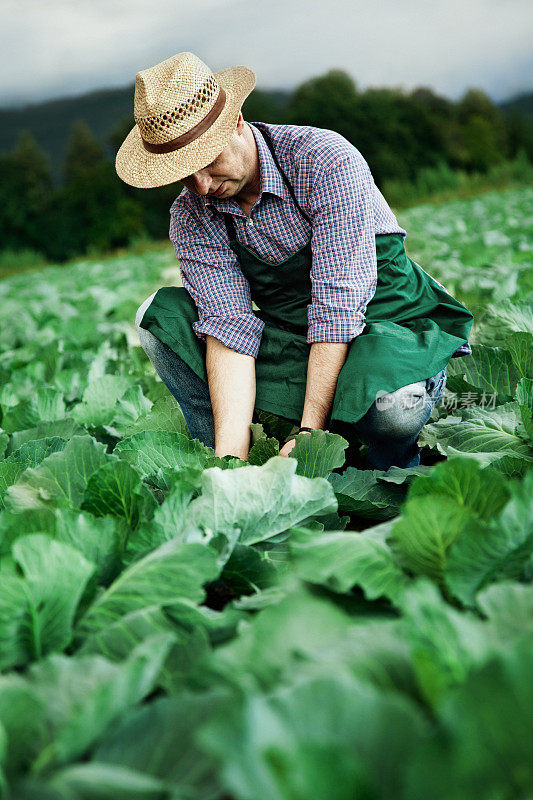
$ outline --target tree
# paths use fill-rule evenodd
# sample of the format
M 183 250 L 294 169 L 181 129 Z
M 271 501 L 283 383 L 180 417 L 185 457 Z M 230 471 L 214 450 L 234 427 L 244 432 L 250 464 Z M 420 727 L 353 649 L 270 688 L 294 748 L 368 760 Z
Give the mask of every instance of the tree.
M 463 136 L 468 155 L 468 167 L 473 170 L 485 172 L 493 165 L 503 161 L 503 155 L 501 150 L 498 145 L 498 140 L 497 133 L 494 128 L 487 119 L 480 115 L 473 115 L 468 120 L 464 127 Z
M 512 110 L 508 113 L 506 121 L 508 134 L 509 148 L 511 157 L 516 157 L 520 151 L 525 152 L 530 161 L 533 161 L 533 118 L 521 111 L 516 110 Z
M 284 122 L 288 97 L 288 93 L 255 89 L 248 97 L 245 101 L 243 107 L 243 115 L 246 120 L 279 124 Z
M 49 258 L 61 260 L 92 251 L 104 251 L 117 246 L 127 245 L 131 239 L 144 233 L 141 205 L 132 198 L 127 196 L 111 162 L 105 157 L 104 150 L 84 122 L 77 122 L 72 126 L 63 171 L 65 183 L 56 193 L 50 208 L 48 222 L 53 234 L 46 242 L 46 252 Z
M 478 89 L 468 89 L 457 105 L 457 118 L 465 133 L 465 142 L 469 155 L 469 162 L 468 166 L 474 169 L 485 169 L 484 164 L 490 165 L 498 162 L 510 156 L 510 151 L 506 121 L 502 112 L 484 92 Z
M 0 228 L 2 232 L 2 248 L 18 249 L 30 247 L 40 249 L 43 232 L 41 222 L 42 216 L 51 198 L 53 183 L 49 161 L 31 134 L 24 129 L 20 134 L 15 148 L 8 154 L 0 156 L 0 169 L 2 177 L 0 184 Z
M 127 198 L 131 198 L 142 211 L 142 223 L 143 229 L 148 236 L 157 239 L 162 239 L 168 237 L 170 219 L 169 210 L 174 200 L 181 192 L 182 186 L 178 181 L 160 187 L 145 189 L 139 189 L 129 186 L 118 178 L 115 173 L 115 178 L 123 193 Z M 123 117 L 109 135 L 107 141 L 115 154 L 135 124 L 134 117 L 128 115 Z
M 63 179 L 65 184 L 73 183 L 77 180 L 84 180 L 105 158 L 104 150 L 92 133 L 87 124 L 83 120 L 78 120 L 71 125 L 63 169 Z
M 452 102 L 446 98 L 436 94 L 430 87 L 418 87 L 412 90 L 409 97 L 412 101 L 418 105 L 423 106 L 434 115 L 442 119 L 451 119 L 454 114 Z
M 353 122 L 358 96 L 356 85 L 353 80 L 346 72 L 339 70 L 330 70 L 326 75 L 309 80 L 296 89 L 288 102 L 286 110 L 287 121 L 294 124 L 315 126 L 334 130 L 352 141 L 354 132 Z

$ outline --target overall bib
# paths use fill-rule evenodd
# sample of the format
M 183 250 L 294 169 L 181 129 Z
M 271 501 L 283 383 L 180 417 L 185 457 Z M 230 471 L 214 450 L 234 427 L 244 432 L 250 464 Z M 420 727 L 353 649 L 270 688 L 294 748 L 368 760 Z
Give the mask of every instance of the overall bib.
M 375 294 L 367 306 L 364 331 L 350 342 L 346 360 L 340 372 L 329 420 L 350 423 L 359 421 L 374 403 L 378 394 L 392 392 L 406 385 L 432 377 L 446 366 L 454 352 L 467 341 L 474 315 L 406 255 L 401 234 L 376 234 L 377 284 Z M 265 324 L 256 361 L 256 396 L 255 407 L 299 423 L 304 404 L 308 358 L 311 345 L 307 343 L 307 306 L 312 300 L 311 270 L 312 262 L 311 239 L 299 250 L 278 264 L 267 261 L 237 240 L 232 215 L 225 212 L 224 217 L 230 246 L 236 254 L 243 274 L 249 282 L 252 300 L 259 309 L 254 312 Z M 205 364 L 206 343 L 195 335 L 191 325 L 198 319 L 197 306 L 184 288 L 162 287 L 157 292 L 139 324 L 168 346 L 207 384 Z M 279 170 L 299 211 L 311 226 L 311 221 L 297 202 L 292 186 L 280 166 L 268 134 L 262 131 Z

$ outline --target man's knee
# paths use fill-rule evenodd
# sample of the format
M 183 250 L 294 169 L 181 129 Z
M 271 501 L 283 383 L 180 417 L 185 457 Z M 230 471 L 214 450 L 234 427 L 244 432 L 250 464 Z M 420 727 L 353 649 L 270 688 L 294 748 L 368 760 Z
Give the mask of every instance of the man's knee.
M 146 311 L 155 296 L 156 292 L 155 292 L 147 298 L 139 307 L 136 313 L 135 320 L 135 327 L 140 338 L 141 335 L 141 331 L 144 331 L 144 329 L 140 327 L 141 322 Z
M 145 313 L 156 293 L 154 292 L 140 305 L 136 313 L 135 320 L 135 326 L 141 346 L 145 352 L 152 361 L 159 356 L 160 351 L 162 347 L 161 343 L 151 332 L 146 329 L 141 327 L 141 322 Z
M 426 421 L 428 397 L 424 380 L 401 387 L 394 392 L 386 393 L 377 398 L 371 410 L 371 417 L 372 429 L 374 433 L 391 438 L 397 438 L 401 439 L 415 436 L 421 429 Z

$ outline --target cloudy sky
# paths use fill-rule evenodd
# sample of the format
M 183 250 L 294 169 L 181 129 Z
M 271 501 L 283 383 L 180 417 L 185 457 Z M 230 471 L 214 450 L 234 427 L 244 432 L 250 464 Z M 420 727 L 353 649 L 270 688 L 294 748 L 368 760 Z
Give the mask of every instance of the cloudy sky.
M 247 64 L 257 72 L 259 88 L 291 87 L 330 68 L 343 68 L 351 74 L 360 89 L 375 86 L 414 88 L 425 85 L 454 100 L 468 87 L 482 88 L 496 101 L 533 89 L 533 3 L 529 0 L 321 0 L 156 0 L 1 0 L 2 22 L 0 33 L 0 107 L 10 106 L 81 93 L 98 88 L 123 86 L 133 82 L 135 73 L 184 50 L 195 52 L 214 70 L 237 64 Z

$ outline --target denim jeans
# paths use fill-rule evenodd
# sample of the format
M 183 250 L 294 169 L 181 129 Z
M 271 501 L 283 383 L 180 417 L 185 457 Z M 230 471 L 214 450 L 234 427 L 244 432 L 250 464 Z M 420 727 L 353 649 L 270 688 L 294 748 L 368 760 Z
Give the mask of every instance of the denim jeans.
M 446 384 L 446 367 L 435 375 L 425 380 L 406 385 L 391 393 L 385 393 L 376 400 L 364 416 L 354 424 L 333 422 L 328 429 L 342 435 L 349 443 L 346 460 L 355 460 L 358 467 L 381 470 L 385 470 L 394 465 L 403 468 L 418 466 L 420 462 L 420 449 L 417 443 L 420 432 L 429 419 L 434 408 L 441 398 Z M 357 436 L 369 445 L 362 464 L 354 452 L 354 440 Z
M 404 468 L 420 465 L 420 449 L 416 443 L 422 427 L 428 422 L 434 407 L 442 396 L 446 381 L 446 367 L 434 376 L 426 380 L 407 385 L 395 391 L 378 397 L 367 413 L 355 424 L 334 422 L 325 427 L 332 432 L 339 433 L 347 439 L 352 450 L 354 437 L 359 437 L 369 445 L 362 468 L 385 470 L 394 465 Z M 214 423 L 208 387 L 177 354 L 148 331 L 139 326 L 145 310 L 152 300 L 153 294 L 139 308 L 136 318 L 136 327 L 141 345 L 161 379 L 180 406 L 192 437 L 198 439 L 207 446 L 214 447 Z

